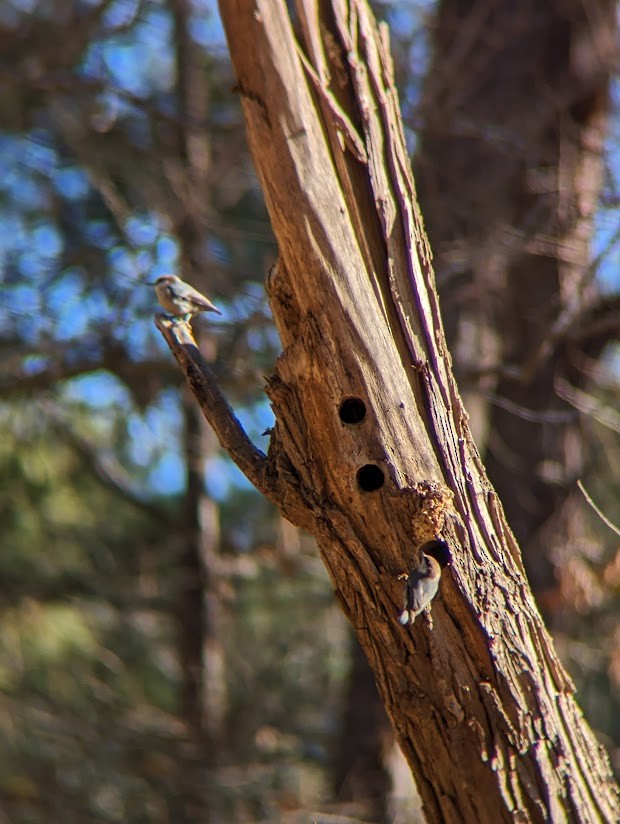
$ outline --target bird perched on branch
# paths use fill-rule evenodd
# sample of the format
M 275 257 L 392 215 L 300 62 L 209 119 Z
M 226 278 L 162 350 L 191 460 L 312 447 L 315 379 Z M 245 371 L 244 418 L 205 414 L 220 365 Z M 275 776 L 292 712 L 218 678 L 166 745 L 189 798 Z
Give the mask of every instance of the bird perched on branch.
M 173 318 L 183 317 L 186 322 L 195 314 L 210 311 L 222 315 L 221 311 L 206 297 L 191 286 L 183 281 L 178 276 L 171 274 L 159 276 L 153 284 L 160 304 Z
M 426 542 L 420 549 L 421 557 L 419 563 L 398 578 L 406 580 L 404 607 L 399 617 L 399 621 L 402 625 L 413 624 L 416 618 L 426 607 L 437 593 L 442 569 L 451 562 L 451 556 L 449 548 L 445 541 L 438 540 Z

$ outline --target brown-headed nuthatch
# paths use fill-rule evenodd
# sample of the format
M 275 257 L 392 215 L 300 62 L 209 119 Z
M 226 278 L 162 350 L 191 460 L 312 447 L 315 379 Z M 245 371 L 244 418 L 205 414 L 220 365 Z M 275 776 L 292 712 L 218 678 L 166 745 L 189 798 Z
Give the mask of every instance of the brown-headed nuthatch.
M 448 546 L 444 541 L 438 540 L 426 542 L 419 550 L 421 557 L 416 567 L 411 567 L 408 572 L 399 577 L 406 580 L 404 607 L 399 617 L 399 621 L 402 625 L 413 624 L 417 616 L 424 610 L 434 597 L 437 592 L 442 569 L 451 562 L 451 554 Z
M 154 283 L 158 300 L 161 306 L 174 318 L 184 317 L 185 321 L 189 321 L 191 316 L 202 312 L 211 311 L 221 315 L 220 310 L 207 298 L 191 286 L 183 281 L 178 276 L 171 274 L 159 276 Z

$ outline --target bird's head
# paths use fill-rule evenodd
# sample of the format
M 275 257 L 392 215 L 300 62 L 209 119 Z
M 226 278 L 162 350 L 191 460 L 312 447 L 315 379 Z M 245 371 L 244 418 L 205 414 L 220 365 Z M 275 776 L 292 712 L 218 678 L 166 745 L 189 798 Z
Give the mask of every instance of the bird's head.
M 162 286 L 168 284 L 176 283 L 180 281 L 179 277 L 173 274 L 165 274 L 160 276 L 154 281 L 152 285 L 158 286 Z
M 420 547 L 420 552 L 425 556 L 433 558 L 438 563 L 440 570 L 452 564 L 452 557 L 450 549 L 447 543 L 441 540 L 433 540 L 426 543 Z
M 173 274 L 165 274 L 158 277 L 153 281 L 144 281 L 145 285 L 153 286 L 158 287 L 181 281 L 179 277 Z

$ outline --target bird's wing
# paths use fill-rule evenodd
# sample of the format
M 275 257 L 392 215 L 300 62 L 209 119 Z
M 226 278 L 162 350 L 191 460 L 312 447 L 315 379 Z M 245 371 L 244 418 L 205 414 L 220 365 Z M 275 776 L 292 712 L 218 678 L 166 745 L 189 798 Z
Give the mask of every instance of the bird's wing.
M 420 581 L 426 577 L 415 571 L 411 571 L 407 582 L 406 599 L 406 603 L 407 609 L 411 612 L 419 613 L 425 605 L 424 595 L 424 591 L 419 585 Z
M 206 311 L 212 311 L 221 315 L 221 311 L 206 297 L 191 286 L 187 285 L 187 290 L 184 296 L 197 306 L 201 307 Z

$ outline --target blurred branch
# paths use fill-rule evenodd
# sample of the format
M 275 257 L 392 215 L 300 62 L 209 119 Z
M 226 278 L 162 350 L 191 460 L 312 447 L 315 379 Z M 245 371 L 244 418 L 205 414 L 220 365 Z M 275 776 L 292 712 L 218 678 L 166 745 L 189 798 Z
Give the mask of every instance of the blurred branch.
M 9 88 L 29 89 L 35 92 L 40 92 L 47 95 L 62 94 L 92 98 L 102 94 L 110 95 L 150 116 L 155 120 L 175 125 L 178 121 L 177 115 L 169 113 L 147 98 L 124 89 L 107 79 L 103 80 L 98 77 L 57 72 L 48 74 L 44 76 L 29 76 L 25 73 L 17 74 L 13 71 L 0 66 L 0 81 Z M 204 127 L 205 123 L 196 125 Z
M 585 488 L 580 480 L 578 480 L 577 485 L 588 503 L 606 525 L 614 532 L 618 535 L 620 535 L 620 528 L 613 524 L 595 503 Z
M 154 596 L 144 597 L 132 590 L 124 593 L 116 586 L 106 587 L 92 583 L 93 577 L 89 574 L 83 577 L 70 573 L 47 578 L 39 578 L 31 575 L 24 577 L 7 574 L 6 570 L 0 574 L 0 601 L 4 607 L 17 605 L 23 600 L 35 600 L 42 603 L 67 601 L 73 598 L 99 598 L 117 609 L 137 611 L 143 610 L 166 611 L 172 606 L 166 598 Z
M 155 357 L 137 361 L 131 360 L 125 347 L 115 340 L 99 341 L 92 354 L 76 355 L 75 347 L 69 345 L 59 348 L 54 352 L 38 350 L 15 351 L 14 341 L 5 341 L 12 346 L 0 360 L 0 392 L 4 399 L 34 391 L 49 389 L 60 381 L 67 380 L 97 370 L 106 370 L 118 377 L 127 387 L 140 405 L 144 406 L 164 384 L 178 383 L 178 373 L 163 358 Z M 27 363 L 28 358 L 44 359 L 48 362 L 40 369 L 28 368 Z M 4 342 L 0 342 L 0 352 L 4 347 Z
M 578 341 L 581 347 L 589 351 L 594 348 L 598 353 L 611 339 L 617 339 L 620 332 L 620 298 L 613 296 L 601 298 L 594 303 L 584 304 L 583 300 L 576 301 L 561 312 L 551 326 L 547 335 L 534 352 L 512 377 L 525 383 L 530 383 L 536 374 L 565 342 Z
M 555 388 L 558 395 L 582 414 L 590 416 L 603 425 L 615 432 L 620 433 L 620 415 L 617 411 L 594 396 L 572 385 L 567 381 L 563 379 L 557 379 L 555 383 Z
M 572 329 L 568 337 L 569 341 L 578 343 L 579 347 L 591 357 L 599 355 L 606 345 L 620 338 L 620 295 L 603 295 L 584 310 L 578 319 L 578 325 Z
M 122 465 L 112 456 L 103 457 L 87 439 L 80 436 L 66 419 L 61 409 L 53 402 L 46 400 L 40 402 L 40 407 L 44 410 L 53 426 L 63 439 L 79 456 L 85 465 L 104 487 L 113 492 L 152 519 L 169 528 L 175 523 L 175 519 L 168 515 L 162 507 L 140 496 L 132 487 L 131 479 Z
M 611 342 L 620 339 L 620 298 L 615 295 L 601 297 L 597 300 L 585 305 L 581 303 L 572 305 L 561 312 L 550 327 L 547 334 L 524 364 L 494 363 L 482 368 L 465 372 L 464 378 L 469 381 L 477 380 L 490 375 L 510 379 L 518 383 L 529 384 L 543 367 L 558 351 L 562 346 L 575 345 L 591 357 L 600 355 L 603 348 Z

